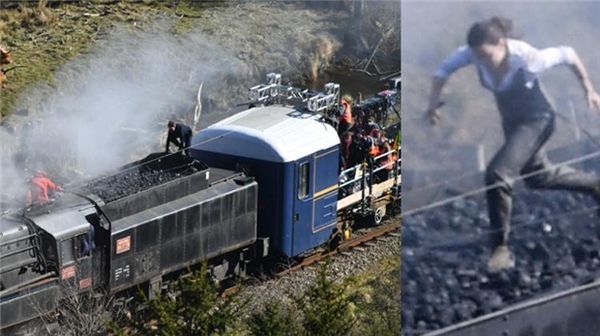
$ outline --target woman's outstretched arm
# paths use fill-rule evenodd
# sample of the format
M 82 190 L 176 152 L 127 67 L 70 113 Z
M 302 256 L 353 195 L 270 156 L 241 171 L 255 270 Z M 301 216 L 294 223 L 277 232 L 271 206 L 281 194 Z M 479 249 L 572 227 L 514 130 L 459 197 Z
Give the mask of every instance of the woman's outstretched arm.
M 431 121 L 433 125 L 437 124 L 441 117 L 439 112 L 441 91 L 449 78 L 455 71 L 472 63 L 473 57 L 471 50 L 466 46 L 462 46 L 457 49 L 441 63 L 436 72 L 433 79 L 429 99 L 429 105 L 427 111 L 427 116 Z
M 436 125 L 439 121 L 441 117 L 439 112 L 440 100 L 441 92 L 446 82 L 446 79 L 437 76 L 433 78 L 430 94 L 429 103 L 427 111 L 427 116 L 430 120 L 433 125 Z
M 530 70 L 537 73 L 551 68 L 558 65 L 563 64 L 569 65 L 580 81 L 585 93 L 589 106 L 600 113 L 600 97 L 594 89 L 593 85 L 588 75 L 588 73 L 583 63 L 573 48 L 566 46 L 553 47 L 539 50 L 522 41 L 511 41 L 510 46 L 514 52 L 520 53 L 527 61 Z
M 587 71 L 581 60 L 575 52 L 573 58 L 573 63 L 571 66 L 571 68 L 576 75 L 580 81 L 583 87 L 589 107 L 600 113 L 600 97 L 594 88 Z

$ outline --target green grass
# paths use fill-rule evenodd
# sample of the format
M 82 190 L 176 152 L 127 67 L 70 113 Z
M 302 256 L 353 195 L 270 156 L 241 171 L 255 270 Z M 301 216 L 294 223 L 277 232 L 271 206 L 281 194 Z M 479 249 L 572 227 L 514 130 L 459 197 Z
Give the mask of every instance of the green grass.
M 401 260 L 400 255 L 395 255 L 381 260 L 376 264 L 358 275 L 352 276 L 345 280 L 349 283 L 348 290 L 351 294 L 357 296 L 356 303 L 359 319 L 357 327 L 363 334 L 384 335 L 400 335 L 400 314 L 401 304 L 400 300 L 401 292 L 401 278 L 400 274 Z
M 13 63 L 4 67 L 25 66 L 7 73 L 6 88 L 0 91 L 0 111 L 3 117 L 11 112 L 21 94 L 34 85 L 45 85 L 52 87 L 55 80 L 54 75 L 56 70 L 73 58 L 85 54 L 99 41 L 105 39 L 117 24 L 125 24 L 131 29 L 144 29 L 143 27 L 159 17 L 177 18 L 177 23 L 172 27 L 174 35 L 183 34 L 193 28 L 194 21 L 201 17 L 203 10 L 202 2 L 171 2 L 145 1 L 136 3 L 95 1 L 90 3 L 59 3 L 49 7 L 44 0 L 38 4 L 3 9 L 0 15 L 0 45 L 6 46 L 11 52 Z M 211 1 L 210 6 L 216 5 Z

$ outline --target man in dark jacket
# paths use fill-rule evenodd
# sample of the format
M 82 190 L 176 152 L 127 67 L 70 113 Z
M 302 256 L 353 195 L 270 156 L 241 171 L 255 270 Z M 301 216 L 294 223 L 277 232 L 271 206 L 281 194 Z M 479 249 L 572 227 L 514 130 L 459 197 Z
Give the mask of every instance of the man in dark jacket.
M 169 130 L 168 133 L 166 147 L 166 152 L 169 153 L 169 147 L 170 143 L 172 143 L 179 147 L 179 151 L 185 149 L 184 153 L 189 156 L 191 156 L 189 147 L 191 146 L 192 130 L 189 126 L 183 124 L 179 124 L 169 120 L 168 125 Z

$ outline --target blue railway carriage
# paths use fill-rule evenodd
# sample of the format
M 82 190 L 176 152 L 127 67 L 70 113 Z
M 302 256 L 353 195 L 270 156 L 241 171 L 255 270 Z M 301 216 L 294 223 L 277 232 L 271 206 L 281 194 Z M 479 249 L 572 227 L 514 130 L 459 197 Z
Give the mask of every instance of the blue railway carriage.
M 193 156 L 211 166 L 233 169 L 242 167 L 259 182 L 258 205 L 258 235 L 264 237 L 270 237 L 270 252 L 276 252 L 288 257 L 295 257 L 328 241 L 336 227 L 337 219 L 339 140 L 336 130 L 318 115 L 298 106 L 282 104 L 277 104 L 251 108 L 215 124 L 200 132 L 192 140 Z
M 398 204 L 393 209 L 399 208 L 400 178 L 400 161 L 399 134 L 394 149 L 370 159 L 371 164 L 361 163 L 340 173 L 340 139 L 336 129 L 340 97 L 338 84 L 327 83 L 323 92 L 318 92 L 281 85 L 281 75 L 272 73 L 267 75 L 267 83 L 250 88 L 252 104 L 249 109 L 238 113 L 199 132 L 192 140 L 192 156 L 212 167 L 234 170 L 244 170 L 246 174 L 255 178 L 258 183 L 258 236 L 268 238 L 270 255 L 277 254 L 290 258 L 297 257 L 335 238 L 348 239 L 351 233 L 350 223 L 359 216 L 370 216 L 375 224 L 379 224 L 390 204 Z

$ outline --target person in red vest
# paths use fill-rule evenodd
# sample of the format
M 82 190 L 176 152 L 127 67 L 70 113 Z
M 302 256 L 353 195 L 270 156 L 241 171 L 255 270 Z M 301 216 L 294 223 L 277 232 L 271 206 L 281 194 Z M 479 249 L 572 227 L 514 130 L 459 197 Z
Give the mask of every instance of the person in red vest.
M 30 185 L 27 196 L 28 200 L 28 207 L 34 202 L 42 204 L 49 201 L 48 189 L 59 191 L 64 191 L 61 187 L 48 178 L 45 172 L 38 170 L 37 174 L 29 181 Z
M 338 117 L 339 124 L 338 129 L 338 134 L 341 138 L 344 133 L 350 129 L 353 124 L 352 109 L 352 97 L 346 95 L 341 98 L 340 105 L 340 114 Z

